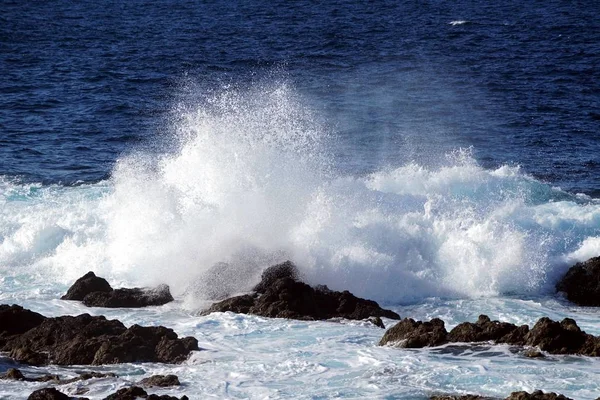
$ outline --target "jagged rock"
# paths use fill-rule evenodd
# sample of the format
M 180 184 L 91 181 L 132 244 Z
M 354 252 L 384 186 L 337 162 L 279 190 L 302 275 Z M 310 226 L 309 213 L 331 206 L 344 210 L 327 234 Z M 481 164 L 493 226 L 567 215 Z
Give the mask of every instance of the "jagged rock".
M 391 328 L 387 330 L 378 345 L 393 345 L 397 347 L 410 348 L 417 348 L 429 346 L 436 346 L 441 345 L 447 342 L 447 333 L 444 322 L 436 317 L 429 322 L 416 321 L 409 318 L 405 318 Z
M 25 380 L 25 378 L 20 370 L 19 370 L 15 368 L 9 368 L 4 374 L 0 374 L 0 379 L 19 380 Z
M 187 396 L 182 396 L 181 398 L 173 397 L 175 396 L 161 395 L 161 396 L 153 394 L 148 395 L 148 393 L 140 387 L 134 386 L 133 387 L 125 388 L 119 390 L 115 393 L 105 398 L 104 400 L 135 400 L 139 398 L 142 398 L 150 400 L 189 400 Z
M 68 379 L 62 379 L 57 375 L 45 375 L 37 377 L 25 377 L 19 369 L 13 368 L 9 368 L 6 373 L 0 375 L 0 379 L 16 380 L 30 382 L 48 382 L 50 381 L 59 384 L 65 384 L 72 383 L 77 381 L 86 380 L 94 378 L 113 377 L 117 376 L 113 373 L 105 373 L 91 372 L 81 373 L 79 377 Z
M 469 342 L 492 341 L 496 343 L 535 347 L 552 354 L 577 354 L 591 356 L 600 356 L 600 338 L 583 332 L 572 319 L 566 318 L 560 323 L 545 317 L 540 319 L 531 330 L 525 325 L 518 327 L 512 324 L 492 321 L 486 315 L 481 315 L 476 323 L 462 323 L 455 327 L 449 334 L 445 333 L 443 320 L 434 319 L 430 322 L 415 321 L 411 319 L 405 319 L 387 331 L 381 340 L 380 345 L 391 343 L 396 343 L 398 347 L 417 347 L 436 346 L 448 342 Z
M 155 375 L 150 377 L 142 379 L 138 384 L 145 387 L 152 387 L 154 386 L 159 387 L 180 386 L 180 381 L 176 375 Z
M 525 337 L 526 345 L 539 347 L 542 351 L 546 351 L 553 354 L 576 354 L 597 355 L 598 347 L 598 339 L 581 331 L 574 320 L 566 318 L 561 322 L 552 321 L 545 316 L 538 321 Z M 584 346 L 588 340 L 594 344 L 585 349 Z
M 77 300 L 82 301 L 85 306 L 92 307 L 123 308 L 137 308 L 149 306 L 156 306 L 165 304 L 174 300 L 167 285 L 160 285 L 154 289 L 129 288 L 113 289 L 105 279 L 98 277 L 91 271 L 77 280 L 68 290 L 66 295 L 62 296 L 61 299 L 66 300 Z
M 90 307 L 125 308 L 139 308 L 149 306 L 157 306 L 166 304 L 174 300 L 167 285 L 160 285 L 153 289 L 129 288 L 116 289 L 110 292 L 93 292 L 86 295 L 82 300 L 83 304 Z
M 0 348 L 4 345 L 9 338 L 15 335 L 21 334 L 41 324 L 46 319 L 42 315 L 26 309 L 17 305 L 8 306 L 10 305 L 0 305 Z
M 488 397 L 484 397 L 477 395 L 441 395 L 439 396 L 432 396 L 431 395 L 430 400 L 490 400 L 492 399 Z
M 381 318 L 379 317 L 372 317 L 374 316 L 367 318 L 367 322 L 368 321 L 374 325 L 383 329 L 385 329 L 385 326 Z
M 557 283 L 556 288 L 558 292 L 564 292 L 569 300 L 579 305 L 586 306 L 600 306 L 600 257 L 595 257 L 583 262 L 578 263 L 571 267 L 563 278 Z
M 73 398 L 66 395 L 54 388 L 46 388 L 37 390 L 30 394 L 27 400 L 89 400 L 86 398 Z
M 114 291 L 110 285 L 104 278 L 98 277 L 91 271 L 78 279 L 71 287 L 70 287 L 65 295 L 60 298 L 63 300 L 75 300 L 82 301 L 86 295 L 95 292 L 102 292 L 106 293 Z
M 304 320 L 321 320 L 339 317 L 349 319 L 361 320 L 372 316 L 399 319 L 399 315 L 392 311 L 383 309 L 374 301 L 358 298 L 347 291 L 342 292 L 332 291 L 325 287 L 314 288 L 302 282 L 296 281 L 297 273 L 292 263 L 288 262 L 268 268 L 263 275 L 263 280 L 254 288 L 259 290 L 252 294 L 234 297 L 214 304 L 202 314 L 204 315 L 214 312 L 223 312 L 230 311 L 238 313 L 251 314 L 275 318 L 284 318 Z
M 148 395 L 146 391 L 140 387 L 134 386 L 133 387 L 125 388 L 118 390 L 117 392 L 106 397 L 104 400 L 134 400 L 140 397 L 147 398 Z
M 183 361 L 194 350 L 199 350 L 197 340 L 191 337 L 179 339 L 173 330 L 161 326 L 155 327 L 143 327 L 135 325 L 127 329 L 119 320 L 108 320 L 102 316 L 93 316 L 83 314 L 75 317 L 69 316 L 45 318 L 41 324 L 20 335 L 15 335 L 8 340 L 0 350 L 8 352 L 10 357 L 20 362 L 33 365 L 55 364 L 62 365 L 70 365 L 109 364 L 127 362 L 158 362 L 173 363 Z
M 265 293 L 267 289 L 273 285 L 278 279 L 289 278 L 295 281 L 297 281 L 299 277 L 299 273 L 296 266 L 288 260 L 286 262 L 268 267 L 261 275 L 261 281 L 255 286 L 253 290 L 258 293 Z
M 553 392 L 545 393 L 540 390 L 536 390 L 530 394 L 530 393 L 523 391 L 510 393 L 512 394 L 504 400 L 573 400 L 563 395 L 554 393 Z
M 448 341 L 453 342 L 471 342 L 494 341 L 504 343 L 518 344 L 519 341 L 523 342 L 523 337 L 519 336 L 515 336 L 515 332 L 518 328 L 516 325 L 504 322 L 495 321 L 491 321 L 489 317 L 485 315 L 480 315 L 476 323 L 465 322 L 458 325 L 448 333 Z

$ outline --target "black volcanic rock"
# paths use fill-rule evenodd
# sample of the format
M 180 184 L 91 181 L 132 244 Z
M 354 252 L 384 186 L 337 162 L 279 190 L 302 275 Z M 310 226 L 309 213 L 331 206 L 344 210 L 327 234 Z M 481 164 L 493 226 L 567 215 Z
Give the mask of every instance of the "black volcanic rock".
M 140 387 L 134 386 L 133 387 L 125 388 L 119 390 L 115 393 L 108 396 L 103 400 L 135 400 L 141 398 L 152 400 L 189 400 L 187 396 L 183 396 L 179 398 L 173 396 L 165 395 L 158 395 L 152 394 L 148 395 L 148 393 Z
M 138 384 L 145 387 L 163 387 L 176 386 L 180 386 L 180 382 L 177 376 L 172 374 L 170 375 L 154 375 L 150 377 L 142 379 Z
M 583 262 L 578 263 L 571 267 L 563 278 L 557 283 L 556 287 L 557 291 L 565 293 L 567 298 L 574 303 L 584 306 L 600 306 L 600 257 L 595 257 Z
M 149 306 L 156 306 L 168 303 L 174 300 L 167 285 L 160 285 L 154 289 L 129 288 L 113 289 L 105 279 L 98 277 L 92 272 L 88 272 L 87 274 L 77 280 L 69 289 L 66 295 L 62 296 L 61 299 L 66 300 L 75 300 L 82 301 L 85 306 L 92 307 L 123 308 L 139 308 Z
M 156 306 L 165 304 L 174 300 L 167 285 L 160 285 L 153 289 L 128 288 L 116 289 L 110 292 L 93 292 L 86 295 L 83 299 L 83 304 L 90 307 L 125 308 L 139 308 L 149 306 Z
M 438 346 L 447 343 L 447 333 L 444 322 L 436 317 L 429 322 L 416 321 L 410 318 L 405 318 L 391 328 L 387 330 L 378 345 L 383 345 L 392 344 L 398 347 L 409 348 L 418 348 L 430 346 Z
M 545 393 L 540 390 L 535 391 L 530 393 L 523 391 L 510 393 L 512 394 L 504 400 L 573 400 L 563 395 L 554 393 L 553 392 Z
M 286 262 L 268 267 L 261 275 L 261 280 L 252 290 L 258 293 L 265 293 L 267 289 L 273 285 L 278 279 L 289 278 L 295 281 L 299 280 L 299 273 L 296 266 L 290 261 L 286 261 Z
M 184 361 L 193 350 L 199 350 L 197 340 L 191 337 L 179 338 L 175 332 L 162 326 L 152 327 L 142 327 L 137 325 L 127 328 L 118 320 L 108 320 L 102 316 L 93 316 L 83 314 L 75 317 L 67 316 L 51 318 L 44 318 L 40 324 L 23 333 L 9 337 L 0 349 L 0 351 L 9 352 L 10 357 L 22 363 L 34 365 L 56 364 L 61 365 L 89 365 L 110 364 L 126 362 L 155 362 L 174 363 Z
M 54 388 L 44 388 L 35 391 L 31 393 L 27 400 L 89 400 L 86 398 L 73 398 L 66 395 Z
M 415 321 L 411 319 L 405 319 L 386 331 L 379 344 L 384 345 L 390 344 L 400 347 L 417 347 L 436 346 L 446 343 L 463 342 L 467 343 L 487 341 L 491 341 L 497 344 L 505 344 L 534 347 L 552 354 L 576 354 L 590 356 L 600 356 L 600 338 L 586 333 L 579 328 L 574 320 L 567 318 L 560 322 L 553 321 L 545 317 L 540 319 L 531 330 L 525 325 L 517 327 L 516 325 L 490 320 L 486 315 L 481 315 L 476 323 L 465 322 L 458 325 L 449 333 L 445 332 L 443 320 L 433 319 L 429 322 Z
M 255 287 L 256 293 L 234 297 L 214 304 L 202 314 L 206 315 L 213 312 L 223 312 L 230 311 L 238 313 L 251 314 L 275 318 L 284 318 L 304 320 L 323 320 L 338 317 L 359 320 L 365 319 L 372 316 L 399 319 L 399 315 L 392 311 L 383 309 L 374 301 L 358 298 L 347 291 L 342 292 L 332 291 L 323 285 L 316 289 L 302 282 L 297 281 L 297 269 L 290 261 L 269 268 L 264 272 L 262 281 Z
M 453 342 L 472 342 L 493 341 L 501 343 L 523 344 L 524 340 L 524 335 L 518 336 L 514 333 L 523 331 L 517 331 L 518 327 L 516 325 L 504 322 L 495 321 L 491 321 L 489 317 L 485 315 L 480 315 L 476 323 L 465 322 L 458 325 L 448 333 L 448 341 Z
M 46 318 L 42 315 L 34 312 L 17 305 L 13 305 L 11 306 L 2 304 L 4 305 L 0 305 L 0 348 L 4 345 L 9 338 L 15 335 L 21 334 L 41 324 Z

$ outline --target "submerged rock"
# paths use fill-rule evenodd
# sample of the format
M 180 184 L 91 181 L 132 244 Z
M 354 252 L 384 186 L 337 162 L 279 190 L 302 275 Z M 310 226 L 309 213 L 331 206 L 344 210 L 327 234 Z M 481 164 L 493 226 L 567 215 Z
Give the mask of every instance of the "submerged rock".
M 89 400 L 86 398 L 70 397 L 54 388 L 44 388 L 35 391 L 31 393 L 27 400 Z
M 579 305 L 586 306 L 600 306 L 600 257 L 595 257 L 583 262 L 578 263 L 571 267 L 563 278 L 557 283 L 556 287 L 557 291 L 565 293 L 568 300 Z
M 137 325 L 127 328 L 118 320 L 108 320 L 102 316 L 93 316 L 83 314 L 78 316 L 66 316 L 51 318 L 43 318 L 41 323 L 25 332 L 10 336 L 0 348 L 1 351 L 9 352 L 9 356 L 17 361 L 27 364 L 36 365 L 54 364 L 63 365 L 88 365 L 111 364 L 127 362 L 153 362 L 176 363 L 185 360 L 193 350 L 199 350 L 197 341 L 194 337 L 179 338 L 173 330 L 162 326 L 152 327 L 144 327 Z
M 168 303 L 174 300 L 167 285 L 160 285 L 154 289 L 129 288 L 113 289 L 107 281 L 103 278 L 97 277 L 94 273 L 90 271 L 75 282 L 61 299 L 66 300 L 75 300 L 82 301 L 85 306 L 92 307 L 123 308 L 139 308 L 149 306 L 156 306 Z
M 359 298 L 346 291 L 340 292 L 329 290 L 325 285 L 314 288 L 297 280 L 299 275 L 295 266 L 290 261 L 267 268 L 262 275 L 262 280 L 255 288 L 255 292 L 251 294 L 233 297 L 214 304 L 202 314 L 204 315 L 214 312 L 223 312 L 230 311 L 238 313 L 251 314 L 275 318 L 284 318 L 304 320 L 322 320 L 339 317 L 349 319 L 362 320 L 372 316 L 399 319 L 399 315 L 392 311 L 383 309 L 374 301 Z
M 469 395 L 444 395 L 432 396 L 428 399 L 433 400 L 491 400 L 492 398 L 480 396 L 478 395 L 473 395 L 467 394 Z
M 600 356 L 600 338 L 586 333 L 579 328 L 574 320 L 567 318 L 560 322 L 553 321 L 545 317 L 540 319 L 530 331 L 528 325 L 518 326 L 506 322 L 491 321 L 489 317 L 481 315 L 475 323 L 464 322 L 458 325 L 449 333 L 444 329 L 444 322 L 436 318 L 428 322 L 415 321 L 411 319 L 405 319 L 386 331 L 379 345 L 393 345 L 399 347 L 419 347 L 436 346 L 447 343 L 462 342 L 469 343 L 487 341 L 491 341 L 498 344 L 507 344 L 533 347 L 552 354 L 576 354 L 590 356 Z

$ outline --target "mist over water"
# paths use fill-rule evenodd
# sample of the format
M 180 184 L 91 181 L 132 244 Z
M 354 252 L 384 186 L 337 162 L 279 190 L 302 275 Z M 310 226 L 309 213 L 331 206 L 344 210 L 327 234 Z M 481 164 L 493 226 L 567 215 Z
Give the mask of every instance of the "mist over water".
M 0 267 L 6 280 L 25 276 L 41 285 L 66 285 L 89 270 L 122 284 L 146 285 L 167 282 L 192 310 L 203 300 L 250 290 L 266 266 L 288 259 L 295 261 L 306 281 L 388 303 L 408 303 L 431 297 L 463 298 L 507 294 L 541 294 L 553 291 L 554 283 L 570 264 L 600 252 L 600 204 L 589 197 L 569 194 L 524 174 L 517 165 L 488 170 L 479 166 L 470 149 L 456 149 L 432 166 L 407 161 L 363 176 L 343 174 L 335 166 L 329 147 L 336 135 L 290 84 L 257 84 L 246 90 L 231 88 L 216 92 L 196 103 L 180 104 L 175 109 L 173 145 L 162 154 L 141 149 L 119 159 L 108 182 L 76 186 L 22 184 L 4 179 L 1 183 Z

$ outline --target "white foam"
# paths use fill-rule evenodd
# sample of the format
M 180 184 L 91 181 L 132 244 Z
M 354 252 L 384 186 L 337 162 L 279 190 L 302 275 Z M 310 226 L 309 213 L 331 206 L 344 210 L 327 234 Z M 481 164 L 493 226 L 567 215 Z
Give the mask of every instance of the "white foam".
M 561 191 L 526 175 L 517 167 L 504 166 L 490 171 L 479 166 L 468 149 L 448 154 L 446 162 L 436 168 L 410 163 L 359 177 L 335 175 L 326 149 L 330 136 L 301 98 L 285 85 L 255 87 L 248 91 L 224 91 L 198 105 L 182 106 L 174 127 L 179 150 L 156 156 L 139 152 L 118 161 L 110 182 L 74 187 L 24 185 L 2 181 L 0 224 L 0 271 L 7 277 L 26 276 L 44 287 L 64 286 L 91 269 L 118 284 L 152 285 L 161 282 L 170 284 L 175 294 L 187 293 L 190 308 L 207 295 L 205 283 L 217 262 L 229 263 L 228 272 L 220 275 L 231 292 L 249 290 L 265 266 L 290 258 L 297 263 L 308 282 L 328 285 L 334 289 L 348 289 L 357 295 L 393 303 L 408 302 L 433 296 L 452 297 L 494 296 L 506 293 L 546 293 L 571 262 L 599 253 L 600 204 Z

